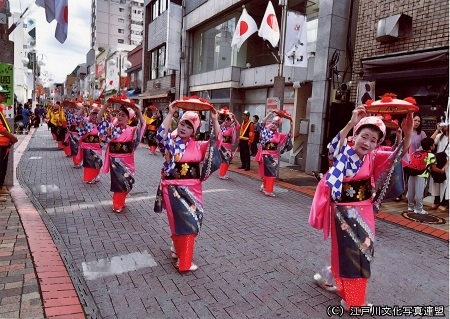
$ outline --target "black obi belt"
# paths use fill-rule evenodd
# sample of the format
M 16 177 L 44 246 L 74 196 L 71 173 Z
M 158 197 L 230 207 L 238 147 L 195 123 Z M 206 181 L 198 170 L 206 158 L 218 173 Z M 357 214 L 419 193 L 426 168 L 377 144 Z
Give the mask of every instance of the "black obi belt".
M 87 143 L 99 143 L 100 140 L 98 135 L 90 135 L 86 137 L 85 137 L 82 142 Z
M 69 127 L 69 131 L 72 132 L 78 132 L 77 127 L 76 125 L 72 125 Z
M 264 146 L 264 150 L 276 150 L 278 146 L 278 143 L 267 142 Z
M 232 136 L 223 136 L 222 141 L 224 143 L 232 143 Z
M 340 203 L 353 202 L 357 202 L 366 200 L 372 198 L 372 187 L 370 179 L 363 180 L 344 182 L 342 188 L 342 193 L 341 198 L 337 201 Z
M 122 154 L 128 153 L 132 153 L 133 149 L 133 143 L 131 142 L 110 142 L 109 145 L 109 150 L 111 153 Z
M 175 162 L 175 167 L 171 174 L 166 176 L 165 179 L 199 179 L 200 177 L 199 163 L 197 162 Z

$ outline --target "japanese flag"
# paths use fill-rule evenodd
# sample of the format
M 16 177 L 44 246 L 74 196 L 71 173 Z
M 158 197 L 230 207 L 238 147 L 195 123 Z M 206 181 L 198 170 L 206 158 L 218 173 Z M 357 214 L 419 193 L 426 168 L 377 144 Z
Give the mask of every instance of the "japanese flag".
M 271 1 L 269 1 L 262 21 L 258 33 L 258 35 L 264 39 L 270 42 L 273 47 L 277 47 L 280 37 L 280 33 L 278 23 L 273 5 L 272 5 Z
M 68 27 L 68 0 L 55 0 L 55 18 L 57 22 L 57 24 L 55 32 L 55 37 L 60 43 L 64 43 L 67 37 Z
M 239 51 L 243 43 L 254 33 L 258 30 L 256 23 L 252 17 L 248 14 L 246 9 L 244 8 L 241 16 L 236 26 L 236 27 L 231 44 L 231 47 Z
M 46 19 L 48 23 L 52 22 L 55 18 L 55 0 L 36 0 L 35 3 L 39 6 L 45 8 L 46 18 Z

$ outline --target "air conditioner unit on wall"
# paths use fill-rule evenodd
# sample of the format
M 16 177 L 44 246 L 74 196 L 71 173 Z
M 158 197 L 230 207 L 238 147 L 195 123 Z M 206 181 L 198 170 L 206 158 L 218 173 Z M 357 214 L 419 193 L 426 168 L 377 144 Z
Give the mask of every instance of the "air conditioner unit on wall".
M 404 14 L 397 14 L 379 20 L 377 26 L 377 34 L 376 39 L 378 42 L 387 43 L 396 41 L 402 38 L 409 37 L 412 33 L 412 17 Z

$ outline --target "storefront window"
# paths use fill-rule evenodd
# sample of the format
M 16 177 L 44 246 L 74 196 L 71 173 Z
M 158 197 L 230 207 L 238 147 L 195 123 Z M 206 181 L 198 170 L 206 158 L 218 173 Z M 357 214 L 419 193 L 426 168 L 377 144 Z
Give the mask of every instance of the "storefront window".
M 154 79 L 165 76 L 165 54 L 166 48 L 167 47 L 163 46 L 154 50 L 150 52 L 151 60 L 151 79 Z
M 236 20 L 233 16 L 233 18 L 213 26 L 210 26 L 205 29 L 200 30 L 194 33 L 194 66 L 193 73 L 196 74 L 229 67 L 232 65 L 232 53 L 231 43 L 235 26 Z

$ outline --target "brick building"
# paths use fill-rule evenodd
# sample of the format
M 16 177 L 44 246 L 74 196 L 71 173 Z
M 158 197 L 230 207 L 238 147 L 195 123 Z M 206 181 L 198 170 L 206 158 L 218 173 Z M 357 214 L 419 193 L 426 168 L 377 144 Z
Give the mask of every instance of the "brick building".
M 359 84 L 352 87 L 350 100 L 361 104 L 361 96 L 365 92 L 364 84 L 368 84 L 371 88 L 371 94 L 377 99 L 384 93 L 389 92 L 396 93 L 400 99 L 410 96 L 415 97 L 423 118 L 423 126 L 428 135 L 435 130 L 436 125 L 447 106 L 448 97 L 449 65 L 448 59 L 449 33 L 449 2 L 445 0 L 402 1 L 396 0 L 376 1 L 360 0 L 359 7 L 354 55 L 352 83 Z

